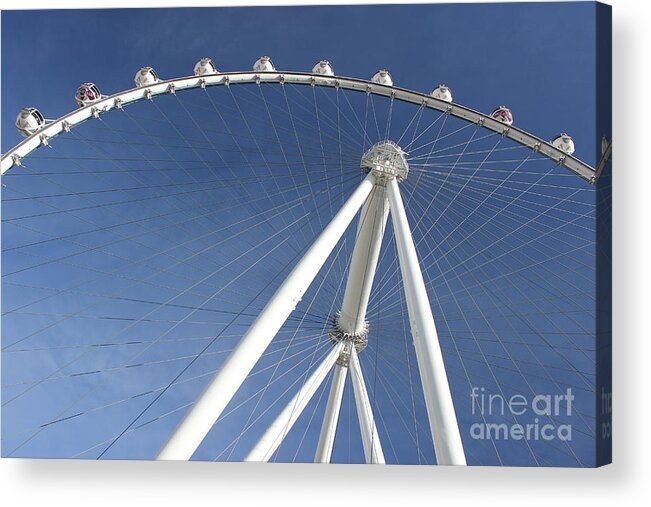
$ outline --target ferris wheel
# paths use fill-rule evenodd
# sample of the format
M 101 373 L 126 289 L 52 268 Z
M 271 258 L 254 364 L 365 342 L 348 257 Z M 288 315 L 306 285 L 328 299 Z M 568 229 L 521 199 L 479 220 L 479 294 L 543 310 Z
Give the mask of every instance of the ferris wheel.
M 209 57 L 198 61 L 191 76 L 164 80 L 149 66 L 136 72 L 134 88 L 105 97 L 94 83 L 83 83 L 74 96 L 79 108 L 52 122 L 33 106 L 20 111 L 15 126 L 27 138 L 3 155 L 3 449 L 7 456 L 450 464 L 550 464 L 552 452 L 573 465 L 586 463 L 594 427 L 594 311 L 596 190 L 605 163 L 594 168 L 574 156 L 574 140 L 564 132 L 548 142 L 516 126 L 511 109 L 501 105 L 488 115 L 454 102 L 451 88 L 442 84 L 428 94 L 398 87 L 389 71 L 380 69 L 370 80 L 339 76 L 329 61 L 319 61 L 310 72 L 282 72 L 264 55 L 246 72 L 221 72 Z M 478 439 L 472 425 L 504 421 L 557 431 L 566 421 L 566 413 L 533 418 L 512 412 L 486 413 L 480 395 L 505 399 L 514 393 L 564 393 L 568 385 L 574 389 L 573 439 Z

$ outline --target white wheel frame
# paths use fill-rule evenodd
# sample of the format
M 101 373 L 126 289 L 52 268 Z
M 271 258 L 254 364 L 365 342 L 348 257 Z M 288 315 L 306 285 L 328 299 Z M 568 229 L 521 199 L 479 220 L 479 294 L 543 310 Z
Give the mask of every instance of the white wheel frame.
M 589 182 L 595 184 L 598 178 L 598 172 L 588 164 L 571 155 L 566 154 L 548 142 L 514 126 L 509 126 L 494 119 L 487 115 L 458 104 L 445 102 L 423 93 L 393 86 L 382 85 L 366 80 L 355 78 L 294 72 L 234 72 L 197 76 L 191 76 L 161 81 L 151 85 L 132 89 L 120 92 L 73 111 L 50 123 L 21 142 L 2 156 L 0 164 L 0 176 L 15 166 L 19 166 L 22 160 L 41 145 L 46 145 L 49 140 L 85 121 L 111 110 L 120 109 L 123 105 L 151 98 L 157 95 L 177 92 L 182 90 L 212 86 L 227 86 L 239 84 L 258 84 L 263 83 L 312 85 L 339 88 L 392 98 L 442 112 L 500 134 L 522 145 L 526 146 L 570 170 Z
M 189 460 L 302 297 L 359 210 L 363 207 L 338 326 L 350 336 L 359 336 L 364 333 L 366 312 L 388 215 L 391 214 L 411 327 L 436 456 L 439 464 L 466 465 L 465 456 L 435 325 L 417 254 L 396 178 L 381 172 L 377 179 L 373 168 L 278 289 L 159 453 L 157 459 Z M 127 104 L 186 89 L 221 85 L 273 83 L 282 85 L 286 83 L 339 88 L 388 97 L 442 112 L 500 134 L 562 165 L 591 183 L 595 183 L 600 172 L 533 135 L 460 105 L 448 103 L 421 93 L 358 79 L 302 73 L 220 73 L 169 80 L 115 94 L 72 112 L 48 124 L 2 156 L 1 174 L 22 163 L 22 159 L 56 136 L 89 119 Z M 270 427 L 247 457 L 246 461 L 266 461 L 270 459 L 288 432 L 336 362 L 341 359 L 346 344 L 339 341 Z M 347 346 L 349 350 L 349 365 L 367 463 L 385 463 L 376 424 L 355 346 L 350 342 Z M 347 368 L 337 366 L 315 458 L 317 462 L 330 462 Z M 367 223 L 362 218 L 368 214 L 374 218 Z

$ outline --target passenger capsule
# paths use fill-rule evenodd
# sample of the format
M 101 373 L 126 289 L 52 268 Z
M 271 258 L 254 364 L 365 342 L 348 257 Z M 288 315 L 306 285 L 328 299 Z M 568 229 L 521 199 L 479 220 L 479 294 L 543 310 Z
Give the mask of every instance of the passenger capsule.
M 98 87 L 92 83 L 88 82 L 86 83 L 82 83 L 78 88 L 75 94 L 75 99 L 77 103 L 80 107 L 83 107 L 93 103 L 101 99 L 102 97 L 101 93 Z
M 256 72 L 272 72 L 276 70 L 274 64 L 268 56 L 262 56 L 253 64 L 253 70 Z
M 45 119 L 38 109 L 31 107 L 21 109 L 16 119 L 15 126 L 22 136 L 28 137 L 36 132 L 45 126 Z
M 511 111 L 508 107 L 504 106 L 500 106 L 500 107 L 496 109 L 492 112 L 490 116 L 494 119 L 508 125 L 513 125 L 513 115 Z
M 436 88 L 432 91 L 431 96 L 437 99 L 450 103 L 453 101 L 452 93 L 449 87 L 443 84 L 441 84 Z
M 194 75 L 198 76 L 217 73 L 218 71 L 215 65 L 212 60 L 213 59 L 207 58 L 203 58 L 197 62 L 194 67 Z
M 159 77 L 152 67 L 142 67 L 136 74 L 134 80 L 137 87 L 143 87 L 155 84 L 159 81 Z
M 331 64 L 326 60 L 321 60 L 313 67 L 312 72 L 313 74 L 317 74 L 330 76 L 334 75 L 334 70 Z
M 393 86 L 393 82 L 392 77 L 388 70 L 382 69 L 377 72 L 372 78 L 372 82 L 379 84 L 390 86 Z
M 575 150 L 574 140 L 566 133 L 561 133 L 557 137 L 552 140 L 552 145 L 561 151 L 569 155 L 573 154 Z

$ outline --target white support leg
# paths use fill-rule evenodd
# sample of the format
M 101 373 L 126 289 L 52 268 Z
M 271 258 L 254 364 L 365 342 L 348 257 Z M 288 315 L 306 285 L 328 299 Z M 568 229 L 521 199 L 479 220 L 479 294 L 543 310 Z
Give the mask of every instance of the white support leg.
M 372 286 L 380 253 L 382 239 L 385 231 L 389 208 L 385 186 L 376 185 L 361 211 L 358 226 L 342 307 L 338 320 L 338 325 L 342 331 L 352 334 L 359 334 L 364 330 L 366 323 L 365 318 Z
M 465 465 L 466 461 L 455 412 L 436 329 L 425 285 L 419 264 L 417 255 L 397 181 L 393 179 L 388 184 L 388 192 L 392 219 L 396 240 L 410 322 L 434 445 L 438 464 L 451 465 Z
M 267 462 L 278 448 L 305 408 L 336 362 L 344 346 L 344 343 L 337 343 L 321 364 L 317 368 L 267 430 L 244 460 L 248 462 Z
M 218 373 L 187 414 L 170 439 L 160 452 L 157 459 L 174 460 L 188 460 L 196 450 L 270 343 L 301 299 L 350 223 L 366 200 L 374 185 L 375 179 L 373 175 L 369 174 L 350 197 L 285 280 L 248 330 L 238 345 L 231 353 Z
M 316 453 L 314 463 L 330 463 L 342 401 L 345 384 L 348 368 L 337 364 L 335 366 L 331 387 Z
M 366 313 L 377 266 L 389 210 L 386 187 L 377 183 L 361 211 L 341 310 L 336 320 L 331 336 L 340 343 L 346 343 L 348 347 L 354 348 L 354 343 L 365 343 L 368 331 L 366 320 Z M 331 457 L 347 370 L 347 367 L 337 366 L 315 456 L 315 462 L 328 463 Z M 378 454 L 368 447 L 373 440 L 372 435 L 365 443 L 365 451 L 368 462 L 377 462 Z M 370 404 L 360 404 L 358 399 L 358 410 L 362 411 L 360 418 L 364 417 L 368 422 Z M 381 457 L 381 447 L 378 453 Z M 360 383 L 363 387 L 363 378 Z
M 364 450 L 366 462 L 376 464 L 384 464 L 385 461 L 370 401 L 364 380 L 357 353 L 355 347 L 351 347 L 350 362 L 351 377 L 353 382 L 354 391 Z

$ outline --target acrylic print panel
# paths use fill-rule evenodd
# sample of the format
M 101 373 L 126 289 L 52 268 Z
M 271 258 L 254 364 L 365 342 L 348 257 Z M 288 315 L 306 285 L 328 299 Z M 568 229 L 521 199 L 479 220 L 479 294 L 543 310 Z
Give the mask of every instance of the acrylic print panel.
M 33 11 L 2 12 L 2 457 L 538 466 L 594 467 L 609 461 L 609 100 L 609 9 L 596 3 L 566 3 Z

